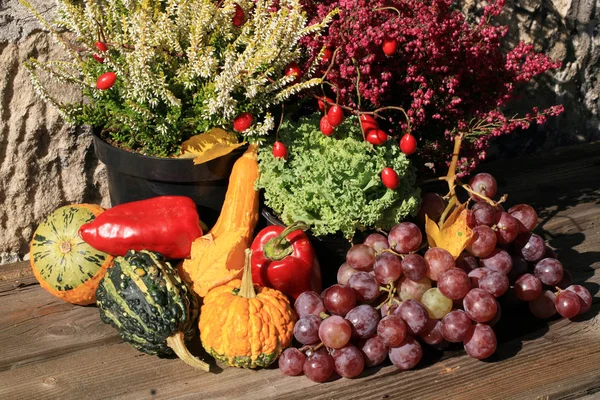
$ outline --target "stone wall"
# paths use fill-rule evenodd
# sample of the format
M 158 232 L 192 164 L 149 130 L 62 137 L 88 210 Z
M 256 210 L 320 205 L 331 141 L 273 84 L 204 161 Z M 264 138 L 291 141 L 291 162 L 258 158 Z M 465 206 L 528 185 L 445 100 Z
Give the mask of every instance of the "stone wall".
M 20 4 L 17 0 L 0 0 L 0 264 L 20 259 L 26 255 L 30 238 L 38 222 L 55 208 L 69 203 L 90 202 L 108 206 L 108 196 L 104 170 L 95 157 L 91 148 L 91 138 L 86 130 L 70 128 L 62 122 L 56 110 L 40 101 L 34 92 L 22 63 L 31 56 L 55 58 L 60 55 L 60 49 Z M 520 40 L 535 43 L 538 49 L 564 62 L 563 69 L 556 74 L 539 80 L 537 85 L 523 94 L 513 105 L 514 110 L 527 112 L 533 105 L 546 106 L 562 102 L 566 110 L 563 116 L 553 119 L 544 125 L 499 141 L 495 147 L 496 157 L 543 150 L 558 146 L 600 139 L 600 46 L 598 4 L 595 0 L 529 0 L 521 1 L 507 0 L 507 9 L 502 22 L 510 25 L 509 42 Z M 34 0 L 33 5 L 51 20 L 54 8 L 54 1 Z M 462 0 L 459 5 L 467 13 L 476 16 L 481 3 L 474 0 Z M 69 92 L 68 88 L 58 87 L 65 97 L 77 98 L 77 92 Z
M 34 92 L 23 62 L 30 57 L 59 57 L 61 51 L 48 34 L 40 30 L 39 25 L 16 0 L 0 1 L 0 264 L 22 259 L 28 253 L 28 244 L 39 221 L 59 206 L 73 203 L 90 202 L 108 206 L 108 193 L 104 170 L 95 157 L 91 143 L 91 137 L 86 130 L 67 126 L 61 119 L 56 110 L 42 102 Z M 38 0 L 35 6 L 51 17 L 53 2 Z M 77 98 L 77 93 L 61 86 L 60 91 L 68 98 Z

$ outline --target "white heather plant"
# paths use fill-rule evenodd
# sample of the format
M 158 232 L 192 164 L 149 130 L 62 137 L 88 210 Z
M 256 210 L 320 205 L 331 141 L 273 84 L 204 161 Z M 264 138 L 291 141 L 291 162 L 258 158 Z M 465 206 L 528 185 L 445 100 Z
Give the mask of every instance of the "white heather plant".
M 321 78 L 285 76 L 285 68 L 302 58 L 299 42 L 304 36 L 318 34 L 329 23 L 335 12 L 316 25 L 307 26 L 307 19 L 298 0 L 224 0 L 219 2 L 204 0 L 92 0 L 79 1 L 58 0 L 58 18 L 52 23 L 46 21 L 26 0 L 22 0 L 65 49 L 69 60 L 43 62 L 32 58 L 27 64 L 34 87 L 40 96 L 57 107 L 68 122 L 91 125 L 101 131 L 101 135 L 124 147 L 150 155 L 169 156 L 179 153 L 181 142 L 217 126 L 231 131 L 234 118 L 244 111 L 253 115 L 253 124 L 240 134 L 240 139 L 261 143 L 275 124 L 268 108 L 282 102 L 302 90 L 321 84 Z M 89 100 L 82 103 L 62 104 L 41 82 L 37 71 L 44 71 L 52 79 L 79 86 Z M 97 86 L 98 77 L 113 71 L 117 80 L 108 90 L 100 90 Z M 99 50 L 104 44 L 106 51 Z

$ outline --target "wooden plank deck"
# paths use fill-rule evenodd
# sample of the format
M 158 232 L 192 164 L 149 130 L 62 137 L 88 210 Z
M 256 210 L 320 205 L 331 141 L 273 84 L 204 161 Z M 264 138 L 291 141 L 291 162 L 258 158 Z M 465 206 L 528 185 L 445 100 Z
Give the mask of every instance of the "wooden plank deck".
M 600 398 L 600 302 L 596 298 L 589 312 L 573 321 L 556 319 L 549 322 L 535 320 L 526 313 L 517 311 L 508 319 L 505 315 L 498 326 L 499 345 L 496 354 L 486 361 L 471 360 L 462 350 L 448 350 L 442 353 L 426 347 L 424 358 L 416 370 L 401 372 L 389 364 L 365 371 L 358 380 L 339 379 L 318 385 L 303 377 L 286 377 L 275 368 L 253 371 L 213 367 L 214 373 L 199 373 L 177 359 L 161 359 L 140 353 L 121 341 L 113 328 L 100 322 L 96 308 L 74 306 L 54 298 L 38 286 L 26 262 L 0 266 L 0 399 L 114 398 L 267 399 L 289 399 L 302 398 L 325 399 L 352 398 L 365 399 L 549 399 Z M 536 229 L 558 253 L 561 261 L 573 274 L 575 282 L 582 283 L 596 296 L 600 282 L 600 168 L 600 143 L 563 149 L 540 157 L 494 162 L 484 168 L 499 178 L 499 191 L 510 193 L 508 204 L 528 202 L 540 213 L 540 224 Z M 193 351 L 208 361 L 196 342 Z

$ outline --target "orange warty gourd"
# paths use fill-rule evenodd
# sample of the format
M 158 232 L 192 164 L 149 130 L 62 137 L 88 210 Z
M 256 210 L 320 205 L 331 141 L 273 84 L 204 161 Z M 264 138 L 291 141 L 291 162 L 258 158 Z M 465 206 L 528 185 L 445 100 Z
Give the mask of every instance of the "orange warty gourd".
M 253 186 L 259 175 L 257 155 L 257 147 L 251 144 L 246 152 L 235 162 L 229 179 L 229 183 L 221 213 L 214 227 L 205 235 L 195 240 L 192 245 L 190 258 L 185 260 L 179 268 L 179 272 L 185 281 L 191 284 L 195 292 L 202 297 L 206 296 L 209 290 L 241 276 L 244 263 L 244 252 L 250 245 L 254 229 L 258 220 L 259 195 Z
M 242 280 L 236 279 L 209 291 L 204 300 L 200 315 L 199 324 L 201 342 L 208 353 L 231 366 L 246 368 L 264 367 L 275 361 L 284 349 L 291 345 L 296 317 L 287 297 L 282 292 L 266 287 L 253 286 L 250 262 L 251 250 L 246 250 L 245 254 L 246 258 Z
M 56 210 L 40 223 L 33 236 L 30 246 L 30 262 L 34 275 L 42 287 L 53 295 L 73 304 L 84 305 L 96 303 L 96 290 L 107 269 L 112 263 L 113 257 L 93 248 L 81 239 L 78 233 L 79 229 L 82 225 L 91 221 L 105 209 L 95 204 L 76 204 L 62 207 Z

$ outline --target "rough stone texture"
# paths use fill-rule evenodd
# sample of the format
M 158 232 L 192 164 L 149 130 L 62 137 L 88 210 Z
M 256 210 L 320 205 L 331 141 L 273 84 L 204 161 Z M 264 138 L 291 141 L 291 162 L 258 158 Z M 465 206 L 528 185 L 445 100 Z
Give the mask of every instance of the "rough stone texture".
M 55 109 L 39 100 L 33 89 L 23 62 L 31 56 L 59 58 L 61 50 L 17 2 L 12 0 L 4 4 L 0 1 L 0 96 L 0 264 L 20 260 L 28 251 L 28 244 L 38 223 L 57 207 L 71 203 L 90 202 L 108 205 L 108 194 L 104 170 L 94 155 L 90 135 L 85 129 L 69 127 L 63 122 Z M 67 98 L 77 99 L 77 92 L 58 87 Z M 40 10 L 52 10 L 43 4 L 37 4 Z
M 22 63 L 30 56 L 60 56 L 60 49 L 40 27 L 36 20 L 15 0 L 0 0 L 0 205 L 0 264 L 22 258 L 26 253 L 31 235 L 40 220 L 57 207 L 68 203 L 91 202 L 108 206 L 108 196 L 104 170 L 93 154 L 90 137 L 85 130 L 66 127 L 54 109 L 43 104 L 34 93 Z M 526 92 L 513 104 L 514 111 L 526 112 L 534 105 L 541 107 L 562 103 L 566 110 L 562 117 L 551 119 L 546 125 L 499 139 L 490 153 L 491 157 L 500 155 L 504 157 L 538 151 L 563 145 L 600 139 L 600 49 L 598 0 L 507 0 L 507 8 L 501 22 L 511 26 L 508 41 L 513 44 L 518 40 L 535 43 L 538 49 L 564 62 L 560 72 L 537 80 L 537 85 Z M 51 20 L 54 7 L 54 0 L 31 0 L 34 6 Z M 482 3 L 474 0 L 460 0 L 460 8 L 472 15 L 477 15 Z M 74 98 L 78 95 L 73 91 L 70 95 Z

